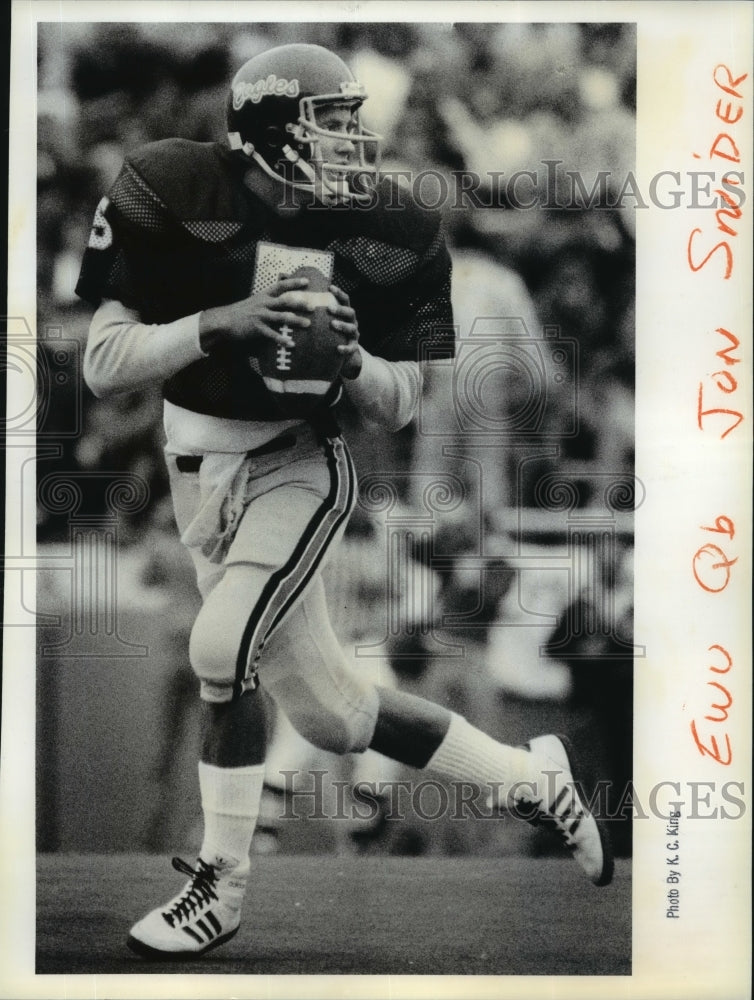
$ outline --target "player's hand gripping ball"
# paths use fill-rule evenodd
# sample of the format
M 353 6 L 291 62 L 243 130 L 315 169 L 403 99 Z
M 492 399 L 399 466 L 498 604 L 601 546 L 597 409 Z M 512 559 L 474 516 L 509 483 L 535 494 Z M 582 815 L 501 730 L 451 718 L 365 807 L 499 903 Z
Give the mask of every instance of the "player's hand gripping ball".
M 347 357 L 337 349 L 348 341 L 346 335 L 337 329 L 337 324 L 329 309 L 338 307 L 338 301 L 329 288 L 328 279 L 315 267 L 301 267 L 289 277 L 307 279 L 308 286 L 295 294 L 312 310 L 303 313 L 310 321 L 309 327 L 292 329 L 281 326 L 280 332 L 290 334 L 294 342 L 293 346 L 278 344 L 267 338 L 263 342 L 257 359 L 265 385 L 274 398 L 278 411 L 285 417 L 305 417 L 320 403 L 338 377 Z

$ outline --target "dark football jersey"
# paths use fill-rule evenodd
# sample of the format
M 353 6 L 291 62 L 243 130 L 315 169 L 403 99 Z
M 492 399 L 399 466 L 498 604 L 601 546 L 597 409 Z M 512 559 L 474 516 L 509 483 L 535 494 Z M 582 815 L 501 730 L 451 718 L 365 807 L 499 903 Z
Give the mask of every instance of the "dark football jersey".
M 387 180 L 380 181 L 375 202 L 366 209 L 309 205 L 294 217 L 280 218 L 242 183 L 246 165 L 223 145 L 174 139 L 150 144 L 128 156 L 110 192 L 98 206 L 76 291 L 83 298 L 97 305 L 103 299 L 115 299 L 138 312 L 144 323 L 166 323 L 208 308 L 240 300 L 250 295 L 258 242 L 329 251 L 334 259 L 333 281 L 348 293 L 358 319 L 361 342 L 368 352 L 389 360 L 414 360 L 452 353 L 454 340 L 450 299 L 450 260 L 436 212 L 421 209 Z M 214 416 L 251 420 L 274 419 L 275 410 L 259 374 L 244 353 L 228 347 L 195 362 L 164 382 L 164 397 L 179 406 Z M 337 394 L 335 390 L 322 404 L 327 406 Z

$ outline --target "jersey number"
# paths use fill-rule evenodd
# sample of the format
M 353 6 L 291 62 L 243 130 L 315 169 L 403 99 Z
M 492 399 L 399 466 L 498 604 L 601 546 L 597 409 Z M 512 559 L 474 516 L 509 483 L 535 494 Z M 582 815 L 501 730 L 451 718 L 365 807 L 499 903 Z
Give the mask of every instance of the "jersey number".
M 93 249 L 102 250 L 109 248 L 112 244 L 113 240 L 113 235 L 111 227 L 105 217 L 105 211 L 109 204 L 109 198 L 103 197 L 96 209 L 93 223 L 89 239 L 88 246 Z

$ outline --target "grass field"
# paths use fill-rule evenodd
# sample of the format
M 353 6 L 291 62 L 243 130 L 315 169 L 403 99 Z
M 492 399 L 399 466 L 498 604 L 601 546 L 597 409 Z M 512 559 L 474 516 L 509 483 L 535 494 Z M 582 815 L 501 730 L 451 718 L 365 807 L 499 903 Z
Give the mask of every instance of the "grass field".
M 509 857 L 504 859 L 286 856 L 257 858 L 241 929 L 232 941 L 195 963 L 149 963 L 128 952 L 124 943 L 130 925 L 150 908 L 165 902 L 185 881 L 171 867 L 168 858 L 142 855 L 46 855 L 38 861 L 36 965 L 37 974 L 199 973 L 265 975 L 359 974 L 364 975 L 629 975 L 631 970 L 631 882 L 629 861 L 618 861 L 614 883 L 603 889 L 594 888 L 570 859 Z

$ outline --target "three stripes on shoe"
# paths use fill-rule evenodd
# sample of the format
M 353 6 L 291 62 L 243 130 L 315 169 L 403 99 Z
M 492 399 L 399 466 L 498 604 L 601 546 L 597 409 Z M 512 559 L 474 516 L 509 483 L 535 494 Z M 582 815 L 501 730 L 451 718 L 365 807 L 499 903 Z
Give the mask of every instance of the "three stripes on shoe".
M 187 935 L 200 944 L 211 943 L 222 931 L 221 925 L 210 909 L 204 915 L 195 922 L 194 927 L 188 926 L 184 926 L 181 928 Z M 208 927 L 206 921 L 212 926 Z
M 199 904 L 218 898 L 213 886 L 217 879 L 217 874 L 213 866 L 207 865 L 200 859 L 196 870 L 179 858 L 173 858 L 172 863 L 176 870 L 191 877 L 192 883 L 177 904 L 163 914 L 164 919 L 173 929 L 184 920 L 190 919 L 192 912 L 196 910 Z M 211 910 L 206 910 L 201 917 L 195 920 L 193 926 L 185 925 L 180 928 L 191 938 L 199 944 L 210 943 L 222 933 L 222 926 Z

